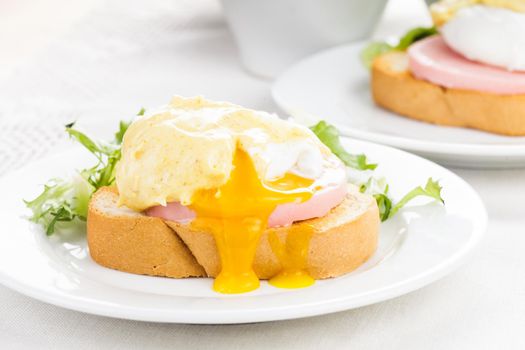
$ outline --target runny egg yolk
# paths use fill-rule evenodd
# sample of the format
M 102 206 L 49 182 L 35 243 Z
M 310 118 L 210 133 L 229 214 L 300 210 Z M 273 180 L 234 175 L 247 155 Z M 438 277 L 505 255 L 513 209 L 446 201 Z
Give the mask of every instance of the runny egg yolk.
M 214 291 L 231 294 L 251 291 L 259 287 L 260 282 L 252 267 L 260 237 L 267 227 L 268 218 L 279 204 L 307 201 L 313 194 L 312 185 L 314 181 L 291 174 L 286 175 L 280 179 L 266 184 L 260 180 L 249 155 L 241 149 L 237 147 L 233 161 L 234 167 L 227 183 L 216 189 L 197 191 L 192 201 L 191 209 L 195 211 L 197 216 L 193 223 L 194 227 L 211 231 L 214 236 L 221 263 L 221 270 L 214 282 Z M 278 280 L 275 285 L 289 288 L 310 285 L 303 281 L 311 278 L 301 268 L 301 256 L 304 256 L 304 245 L 308 246 L 309 234 L 291 233 L 297 242 L 301 241 L 304 243 L 289 243 L 295 240 L 291 235 L 285 247 L 300 246 L 298 252 L 290 255 L 279 244 L 278 238 L 270 238 L 270 243 L 283 267 L 283 271 L 277 276 Z
M 299 288 L 308 287 L 316 282 L 307 272 L 306 267 L 310 240 L 313 233 L 313 227 L 309 225 L 302 225 L 297 227 L 293 226 L 289 228 L 284 244 L 280 239 L 275 231 L 271 231 L 268 238 L 273 252 L 276 254 L 282 266 L 282 271 L 278 274 L 270 279 L 269 282 L 273 286 L 281 288 Z

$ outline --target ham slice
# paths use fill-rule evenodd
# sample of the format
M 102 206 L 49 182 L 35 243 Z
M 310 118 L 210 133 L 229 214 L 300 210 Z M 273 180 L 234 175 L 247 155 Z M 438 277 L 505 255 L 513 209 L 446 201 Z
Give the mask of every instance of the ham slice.
M 420 41 L 412 45 L 408 51 L 410 70 L 415 77 L 448 88 L 471 90 L 504 95 L 525 94 L 525 72 L 513 72 L 497 67 L 485 65 L 468 59 L 455 52 L 447 46 L 441 36 L 437 35 Z
M 322 189 L 314 193 L 310 199 L 302 203 L 288 203 L 277 206 L 275 210 L 268 219 L 268 227 L 287 226 L 292 224 L 293 222 L 298 221 L 325 216 L 330 210 L 338 205 L 344 200 L 347 193 L 347 185 L 345 180 L 339 184 L 330 186 Z M 150 208 L 146 211 L 146 215 L 150 216 L 159 217 L 164 219 L 181 223 L 187 223 L 195 218 L 195 213 L 190 209 L 182 205 L 178 202 L 171 202 L 164 206 L 157 206 Z

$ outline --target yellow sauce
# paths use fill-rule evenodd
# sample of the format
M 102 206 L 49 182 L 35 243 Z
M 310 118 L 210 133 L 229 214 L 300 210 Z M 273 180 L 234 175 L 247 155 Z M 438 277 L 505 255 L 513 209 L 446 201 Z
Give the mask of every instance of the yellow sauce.
M 221 261 L 221 270 L 214 282 L 214 290 L 221 293 L 243 293 L 259 288 L 259 280 L 252 268 L 256 250 L 261 235 L 267 226 L 268 218 L 275 209 L 277 205 L 292 202 L 304 202 L 311 197 L 313 191 L 310 187 L 314 180 L 305 179 L 289 173 L 275 182 L 263 184 L 259 178 L 250 156 L 237 146 L 233 159 L 233 169 L 227 182 L 218 188 L 198 191 L 192 200 L 191 208 L 196 212 L 197 216 L 193 223 L 197 228 L 205 227 L 213 233 Z M 279 285 L 296 285 L 297 274 L 290 274 L 279 278 L 286 280 Z M 286 268 L 282 271 L 286 274 L 293 271 Z
M 268 238 L 272 250 L 276 255 L 282 267 L 281 272 L 269 280 L 270 284 L 276 287 L 293 289 L 294 288 L 302 288 L 307 287 L 315 283 L 315 280 L 310 276 L 306 270 L 310 241 L 313 231 L 313 227 L 305 224 L 298 226 L 293 226 L 288 229 L 287 235 L 284 244 L 280 239 L 275 231 L 271 231 Z

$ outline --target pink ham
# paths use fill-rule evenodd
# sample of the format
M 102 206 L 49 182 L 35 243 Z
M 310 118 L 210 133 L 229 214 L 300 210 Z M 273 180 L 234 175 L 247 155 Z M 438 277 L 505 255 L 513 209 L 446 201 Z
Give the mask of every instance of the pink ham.
M 283 226 L 287 226 L 292 224 L 293 222 L 303 220 L 325 216 L 329 211 L 343 201 L 347 192 L 347 184 L 344 182 L 337 186 L 328 187 L 317 192 L 307 201 L 300 203 L 288 203 L 277 206 L 275 210 L 268 219 L 268 227 Z
M 270 217 L 268 223 L 268 227 L 285 226 L 291 225 L 293 222 L 312 218 L 321 217 L 325 215 L 333 208 L 343 201 L 347 192 L 347 184 L 343 181 L 341 184 L 328 187 L 316 192 L 308 201 L 301 203 L 289 203 L 277 206 L 277 207 Z M 168 220 L 184 223 L 188 223 L 195 217 L 195 213 L 190 209 L 177 202 L 172 202 L 165 206 L 156 206 L 151 208 L 146 211 L 146 215 L 150 216 L 159 217 Z
M 194 211 L 178 202 L 171 202 L 164 206 L 160 206 L 162 205 L 152 207 L 146 210 L 146 215 L 156 217 L 162 218 L 166 220 L 179 222 L 186 223 L 194 219 L 196 215 Z
M 420 79 L 429 81 L 435 84 L 449 88 L 472 90 L 504 95 L 521 94 L 525 94 L 525 73 L 519 72 L 512 72 L 504 69 L 486 65 L 472 61 L 451 50 L 446 44 L 441 36 L 437 35 L 420 41 L 412 45 L 408 51 L 410 70 L 414 76 Z

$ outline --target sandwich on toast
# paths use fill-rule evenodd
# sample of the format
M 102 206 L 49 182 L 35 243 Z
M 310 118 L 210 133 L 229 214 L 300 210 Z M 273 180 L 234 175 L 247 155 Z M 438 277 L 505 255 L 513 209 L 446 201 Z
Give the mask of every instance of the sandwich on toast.
M 525 136 L 525 0 L 443 0 L 430 6 L 436 28 L 419 28 L 410 32 L 404 39 L 410 39 L 408 44 L 393 46 L 383 43 L 375 43 L 364 51 L 366 57 L 370 57 L 370 52 L 375 52 L 371 65 L 371 93 L 376 104 L 404 116 L 431 123 L 449 126 L 466 127 L 509 136 Z M 413 33 L 425 33 L 419 37 Z
M 121 158 L 116 170 L 116 188 L 100 188 L 91 198 L 87 219 L 87 236 L 91 256 L 98 264 L 128 272 L 170 277 L 215 277 L 214 290 L 225 293 L 245 292 L 258 288 L 260 279 L 269 279 L 271 284 L 289 288 L 311 285 L 315 279 L 334 277 L 352 271 L 373 254 L 377 245 L 380 219 L 375 199 L 347 185 L 345 165 L 308 128 L 280 119 L 276 116 L 226 103 L 194 98 L 175 97 L 165 108 L 138 118 L 131 124 L 123 138 Z

